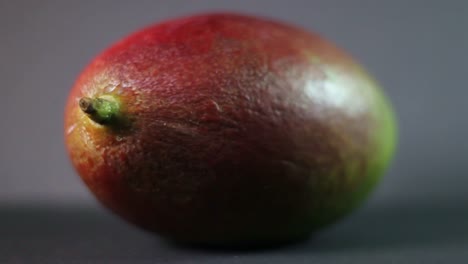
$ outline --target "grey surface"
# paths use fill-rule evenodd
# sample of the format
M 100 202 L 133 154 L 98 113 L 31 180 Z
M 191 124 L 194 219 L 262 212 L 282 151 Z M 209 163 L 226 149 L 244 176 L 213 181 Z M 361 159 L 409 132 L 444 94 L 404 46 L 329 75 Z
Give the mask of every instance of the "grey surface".
M 441 207 L 430 204 L 390 205 L 365 208 L 343 222 L 316 235 L 307 241 L 277 248 L 250 250 L 234 250 L 206 248 L 191 248 L 170 244 L 127 225 L 122 224 L 120 220 L 101 210 L 91 208 L 38 206 L 4 207 L 0 209 L 0 263 L 67 263 L 108 264 L 129 263 L 135 264 L 146 263 L 201 263 L 205 264 L 244 263 L 312 263 L 316 264 L 337 263 L 422 263 L 426 264 L 439 263 L 465 263 L 468 258 L 468 230 L 466 223 L 468 216 L 468 206 Z
M 0 110 L 2 117 L 0 128 L 0 204 L 10 204 L 9 208 L 0 206 L 0 260 L 5 256 L 14 263 L 23 263 L 20 258 L 31 256 L 29 263 L 50 263 L 46 258 L 51 257 L 57 263 L 67 262 L 68 257 L 88 263 L 115 263 L 121 256 L 123 262 L 136 259 L 149 262 L 174 258 L 180 263 L 190 263 L 195 255 L 205 264 L 204 257 L 215 263 L 248 263 L 246 259 L 263 263 L 271 263 L 271 258 L 290 263 L 361 263 L 367 260 L 374 263 L 463 263 L 468 259 L 463 250 L 466 245 L 466 231 L 468 195 L 466 191 L 468 184 L 468 140 L 467 101 L 468 51 L 468 1 L 406 0 L 378 1 L 364 0 L 342 1 L 335 0 L 191 1 L 44 1 L 0 1 Z M 224 255 L 190 252 L 168 248 L 107 216 L 99 209 L 70 166 L 63 146 L 62 125 L 63 107 L 69 90 L 78 74 L 91 58 L 114 41 L 145 25 L 168 18 L 207 10 L 224 10 L 241 11 L 275 17 L 321 33 L 357 57 L 384 86 L 396 109 L 400 125 L 400 145 L 392 167 L 372 197 L 368 207 L 323 238 L 327 246 L 322 246 L 322 242 L 307 243 L 294 249 L 256 254 Z M 27 204 L 23 209 L 12 209 L 16 203 Z M 48 204 L 45 209 L 38 204 Z M 50 209 L 55 204 L 60 209 Z

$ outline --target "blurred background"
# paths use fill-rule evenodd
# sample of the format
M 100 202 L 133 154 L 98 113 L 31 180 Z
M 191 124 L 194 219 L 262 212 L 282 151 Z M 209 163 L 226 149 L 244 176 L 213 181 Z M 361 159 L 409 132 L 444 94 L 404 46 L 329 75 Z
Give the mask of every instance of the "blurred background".
M 460 207 L 448 212 L 453 217 L 468 205 L 468 117 L 468 90 L 466 78 L 468 78 L 468 1 L 408 0 L 379 1 L 375 0 L 306 0 L 220 1 L 212 0 L 184 1 L 173 0 L 161 1 L 152 0 L 134 1 L 51 1 L 1 0 L 0 5 L 0 110 L 2 118 L 0 125 L 0 204 L 55 204 L 99 207 L 70 165 L 64 148 L 62 127 L 63 109 L 67 95 L 77 76 L 92 58 L 115 41 L 148 24 L 183 15 L 211 11 L 235 11 L 266 16 L 286 21 L 319 33 L 346 50 L 359 60 L 380 82 L 393 103 L 399 119 L 400 137 L 397 154 L 392 166 L 361 213 L 379 207 L 398 207 L 411 205 L 430 208 L 421 214 L 431 213 L 431 208 Z

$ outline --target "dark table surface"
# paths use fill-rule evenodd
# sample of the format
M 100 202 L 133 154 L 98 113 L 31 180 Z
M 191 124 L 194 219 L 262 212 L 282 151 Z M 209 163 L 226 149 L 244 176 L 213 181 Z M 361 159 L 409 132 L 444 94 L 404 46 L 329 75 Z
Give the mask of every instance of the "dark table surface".
M 0 263 L 183 263 L 345 263 L 468 263 L 468 205 L 451 202 L 437 204 L 431 203 L 372 205 L 365 206 L 343 221 L 317 234 L 309 240 L 294 244 L 277 248 L 250 250 L 238 250 L 195 248 L 190 248 L 169 244 L 152 235 L 146 233 L 124 223 L 100 207 L 90 207 L 47 205 L 9 205 L 0 207 Z

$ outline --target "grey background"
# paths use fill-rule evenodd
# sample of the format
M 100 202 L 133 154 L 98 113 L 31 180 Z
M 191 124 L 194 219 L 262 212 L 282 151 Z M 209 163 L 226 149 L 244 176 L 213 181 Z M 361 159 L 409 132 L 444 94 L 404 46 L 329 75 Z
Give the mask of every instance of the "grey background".
M 23 263 L 14 252 L 29 252 L 39 264 L 50 256 L 59 262 L 71 254 L 77 261 L 116 260 L 167 261 L 190 262 L 192 258 L 214 263 L 246 263 L 248 259 L 260 263 L 270 263 L 269 258 L 294 260 L 298 263 L 329 263 L 344 263 L 362 260 L 396 262 L 419 260 L 428 263 L 449 259 L 468 260 L 468 254 L 461 249 L 468 247 L 467 216 L 468 202 L 468 155 L 467 89 L 468 65 L 468 1 L 393 0 L 389 1 L 364 0 L 342 1 L 335 0 L 191 1 L 10 1 L 0 0 L 0 100 L 0 207 L 0 256 Z M 274 17 L 318 32 L 353 54 L 381 83 L 393 103 L 399 119 L 400 139 L 396 157 L 391 168 L 367 204 L 347 220 L 325 232 L 321 241 L 303 244 L 291 250 L 262 253 L 203 253 L 164 246 L 136 230 L 121 223 L 99 207 L 71 168 L 64 148 L 62 130 L 63 108 L 69 90 L 78 74 L 93 57 L 113 42 L 146 25 L 169 18 L 188 14 L 217 10 L 246 12 Z M 93 239 L 107 245 L 99 251 L 84 242 Z M 84 243 L 63 252 L 58 247 L 77 241 Z M 42 243 L 24 244 L 32 237 Z M 110 233 L 118 237 L 120 242 L 109 238 Z M 43 229 L 44 225 L 56 227 Z

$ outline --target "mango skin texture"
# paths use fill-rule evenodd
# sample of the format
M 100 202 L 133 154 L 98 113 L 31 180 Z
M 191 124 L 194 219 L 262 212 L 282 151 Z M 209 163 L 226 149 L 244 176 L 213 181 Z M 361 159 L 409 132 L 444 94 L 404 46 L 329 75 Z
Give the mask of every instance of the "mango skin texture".
M 124 38 L 96 57 L 80 75 L 70 93 L 65 113 L 65 139 L 71 161 L 84 182 L 103 205 L 129 222 L 171 240 L 200 244 L 266 244 L 289 241 L 304 237 L 346 215 L 362 202 L 382 175 L 393 155 L 396 138 L 395 119 L 390 105 L 379 86 L 353 58 L 320 36 L 293 26 L 267 19 L 237 14 L 220 13 L 190 16 L 153 25 Z M 125 122 L 112 125 L 97 124 L 82 112 L 78 104 L 80 98 L 106 96 L 119 103 L 119 114 Z

